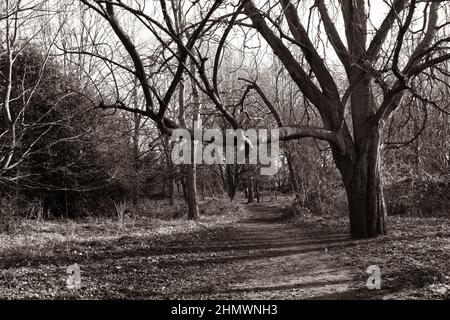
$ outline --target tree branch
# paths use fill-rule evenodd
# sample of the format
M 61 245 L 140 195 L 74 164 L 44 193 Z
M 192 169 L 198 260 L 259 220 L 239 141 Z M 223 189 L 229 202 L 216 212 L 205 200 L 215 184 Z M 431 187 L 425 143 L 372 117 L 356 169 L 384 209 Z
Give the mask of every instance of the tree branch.
M 342 63 L 348 75 L 349 74 L 351 65 L 351 59 L 349 54 L 337 31 L 335 26 L 329 15 L 328 10 L 325 5 L 324 0 L 318 0 L 317 3 L 318 9 L 324 25 L 325 30 L 330 41 L 338 57 Z

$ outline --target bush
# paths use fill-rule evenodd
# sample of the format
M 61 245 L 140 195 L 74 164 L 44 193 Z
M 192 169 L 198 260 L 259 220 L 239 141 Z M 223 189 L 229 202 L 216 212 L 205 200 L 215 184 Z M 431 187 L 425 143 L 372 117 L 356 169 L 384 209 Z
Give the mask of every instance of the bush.
M 239 214 L 245 212 L 241 204 L 237 202 L 234 202 L 228 199 L 208 199 L 203 202 L 199 203 L 199 207 L 200 215 L 208 216 L 215 215 Z
M 450 212 L 450 175 L 434 176 L 424 174 L 422 175 L 409 175 L 408 177 L 400 179 L 390 179 L 384 190 L 385 198 L 388 214 L 399 214 L 423 216 L 449 216 Z M 348 211 L 346 193 L 341 183 L 330 181 L 319 184 L 316 188 L 309 191 L 302 205 L 295 201 L 287 210 L 292 211 L 292 215 L 299 216 L 308 213 L 315 215 L 345 215 Z
M 415 175 L 410 177 L 393 182 L 385 188 L 386 205 L 390 214 L 400 214 L 426 216 L 449 216 L 450 190 L 450 175 L 439 176 Z
M 173 205 L 169 205 L 168 200 L 160 200 L 142 199 L 135 213 L 141 215 L 164 220 L 178 219 L 187 217 L 188 209 L 187 211 L 187 206 L 181 198 Z M 231 201 L 227 199 L 209 199 L 198 203 L 200 216 L 208 216 L 240 214 L 244 212 L 243 206 L 239 203 Z
M 13 229 L 14 225 L 14 221 L 16 214 L 17 209 L 16 208 L 16 204 L 14 200 L 12 198 L 8 197 L 4 197 L 0 198 L 0 233 L 10 232 Z
M 318 187 L 311 191 L 307 196 L 305 200 L 304 205 L 310 212 L 314 214 L 325 215 L 343 215 L 347 213 L 348 209 L 347 199 L 346 192 L 341 182 L 335 181 L 325 181 L 318 185 Z
M 284 212 L 283 217 L 288 218 L 298 218 L 309 217 L 313 214 L 312 213 L 309 209 L 309 208 L 302 205 L 296 200 L 294 200 L 292 204 L 284 208 Z

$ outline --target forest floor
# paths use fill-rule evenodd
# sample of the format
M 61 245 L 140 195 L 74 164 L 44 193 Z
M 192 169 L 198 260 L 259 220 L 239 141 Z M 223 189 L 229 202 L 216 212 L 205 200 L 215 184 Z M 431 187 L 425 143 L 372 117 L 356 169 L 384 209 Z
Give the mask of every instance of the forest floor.
M 103 221 L 77 222 L 31 222 L 21 226 L 15 234 L 0 235 L 0 298 L 101 299 L 354 299 L 447 299 L 450 292 L 450 224 L 447 218 L 391 217 L 389 221 L 391 232 L 389 236 L 368 240 L 351 240 L 345 230 L 345 218 L 327 219 L 321 217 L 289 218 L 278 204 L 264 202 L 260 204 L 245 205 L 246 211 L 237 215 L 204 217 L 198 222 L 183 220 L 156 222 L 150 219 L 134 221 L 120 225 Z M 381 267 L 381 290 L 366 289 L 366 270 L 371 264 Z M 68 289 L 66 285 L 68 265 L 79 264 L 81 272 L 81 289 Z

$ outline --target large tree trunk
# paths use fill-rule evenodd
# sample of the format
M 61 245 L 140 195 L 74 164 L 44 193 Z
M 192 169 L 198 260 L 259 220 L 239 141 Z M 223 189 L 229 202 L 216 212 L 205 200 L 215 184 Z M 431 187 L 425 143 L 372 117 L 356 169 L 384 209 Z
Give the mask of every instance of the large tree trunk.
M 365 130 L 365 134 L 361 139 L 361 143 L 360 147 L 357 151 L 357 158 L 352 162 L 348 159 L 343 157 L 337 153 L 333 151 L 337 166 L 341 172 L 346 190 L 349 208 L 350 228 L 351 237 L 355 239 L 370 238 L 386 234 L 386 208 L 384 200 L 383 189 L 381 175 L 381 160 L 380 133 L 382 129 L 374 126 L 372 129 Z

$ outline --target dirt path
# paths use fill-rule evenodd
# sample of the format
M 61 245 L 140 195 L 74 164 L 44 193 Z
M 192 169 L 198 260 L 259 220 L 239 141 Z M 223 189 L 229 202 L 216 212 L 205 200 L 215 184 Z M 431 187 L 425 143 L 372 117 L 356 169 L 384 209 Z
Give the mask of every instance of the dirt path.
M 226 299 L 259 299 L 356 298 L 361 292 L 354 288 L 361 288 L 365 281 L 355 276 L 358 271 L 343 259 L 345 248 L 355 244 L 347 236 L 318 233 L 281 220 L 282 214 L 281 208 L 266 203 L 247 205 L 248 212 L 239 222 L 216 228 L 200 228 L 200 231 L 156 236 L 133 234 L 95 241 L 79 240 L 45 247 L 27 255 L 19 248 L 10 255 L 3 257 L 0 262 L 0 298 L 69 298 L 172 299 L 182 298 L 201 299 L 221 298 Z M 67 266 L 76 263 L 81 268 L 82 288 L 73 292 L 66 287 Z M 22 253 L 21 258 L 15 253 Z
M 335 250 L 352 243 L 347 236 L 317 234 L 282 221 L 280 208 L 265 203 L 248 205 L 249 214 L 234 226 L 211 234 L 198 245 L 185 247 L 179 255 L 178 264 L 164 263 L 165 258 L 161 256 L 159 263 L 166 266 L 166 271 L 173 272 L 173 277 L 163 290 L 166 297 L 203 298 L 265 299 L 270 298 L 288 299 L 311 298 L 346 298 L 355 296 L 351 293 L 356 284 L 354 274 L 338 262 Z M 178 265 L 182 265 L 182 274 L 179 273 Z M 168 252 L 173 252 L 173 248 L 167 248 Z
M 247 213 L 237 222 L 232 219 L 221 222 L 213 217 L 204 217 L 197 223 L 190 221 L 165 221 L 162 225 L 151 219 L 118 228 L 117 224 L 71 222 L 30 224 L 37 232 L 25 231 L 15 236 L 0 238 L 0 287 L 0 298 L 146 299 L 175 299 L 179 298 L 202 299 L 310 299 L 405 298 L 409 299 L 424 298 L 439 299 L 448 297 L 449 279 L 450 225 L 446 219 L 391 217 L 391 236 L 355 241 L 335 228 L 322 228 L 321 222 L 307 221 L 299 225 L 282 219 L 283 213 L 280 207 L 265 203 L 246 205 Z M 366 268 L 374 263 L 382 268 L 382 290 L 365 289 Z M 73 291 L 67 288 L 67 267 L 77 263 L 81 271 L 81 288 Z M 335 230 L 336 234 L 331 234 L 325 230 Z

